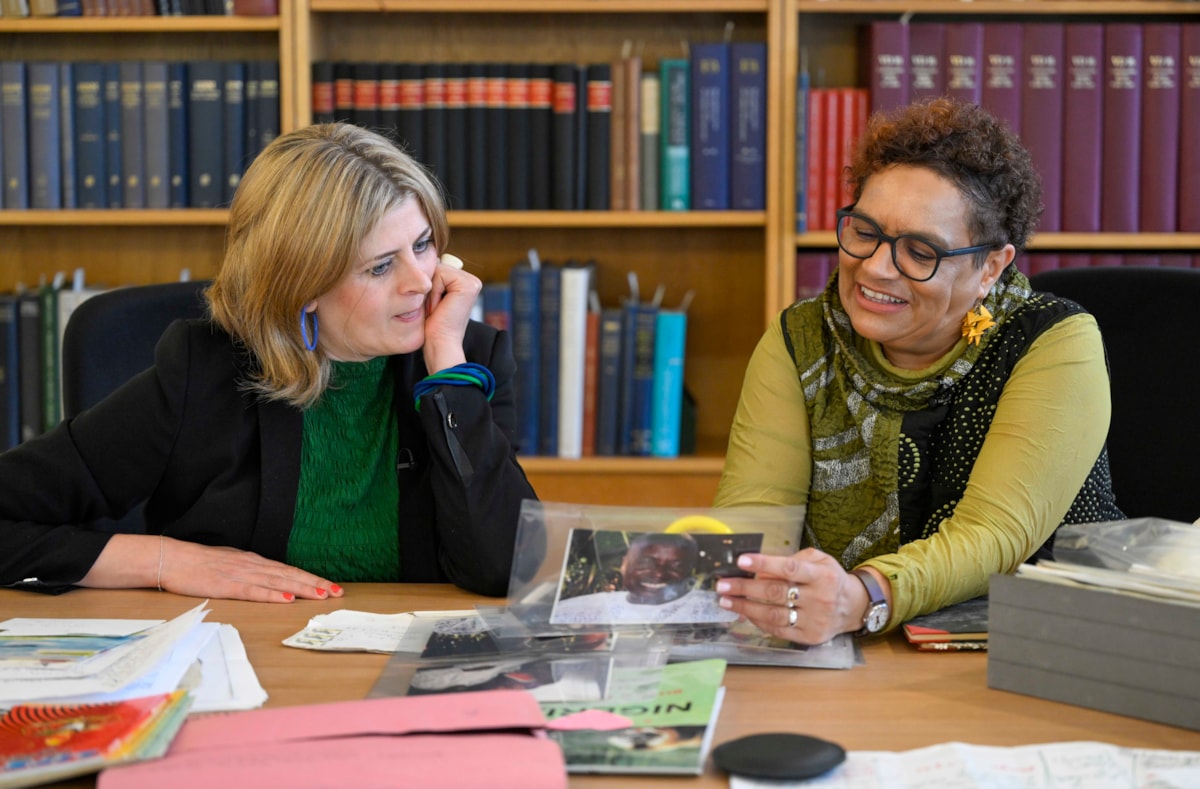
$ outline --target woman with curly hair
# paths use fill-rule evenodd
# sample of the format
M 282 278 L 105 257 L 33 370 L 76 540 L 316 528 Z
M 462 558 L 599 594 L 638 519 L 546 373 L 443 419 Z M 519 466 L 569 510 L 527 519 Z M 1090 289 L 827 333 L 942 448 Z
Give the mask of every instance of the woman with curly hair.
M 838 265 L 822 295 L 791 305 L 766 331 L 748 365 L 715 506 L 759 504 L 806 505 L 801 551 L 788 557 L 744 555 L 740 565 L 756 577 L 721 580 L 722 604 L 774 635 L 814 645 L 843 632 L 878 633 L 916 616 L 986 593 L 989 575 L 1008 572 L 1049 547 L 1058 525 L 1122 518 L 1113 500 L 1105 444 L 1110 416 L 1109 384 L 1100 332 L 1093 317 L 1071 302 L 1035 291 L 1012 263 L 1027 243 L 1041 211 L 1041 188 L 1027 151 L 1005 126 L 976 105 L 932 98 L 873 118 L 846 172 L 855 202 L 837 212 Z

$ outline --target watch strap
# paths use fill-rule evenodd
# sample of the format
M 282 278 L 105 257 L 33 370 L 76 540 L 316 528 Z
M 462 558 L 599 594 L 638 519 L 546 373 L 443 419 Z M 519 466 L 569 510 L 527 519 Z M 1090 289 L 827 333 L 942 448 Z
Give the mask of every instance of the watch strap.
M 888 607 L 886 597 L 881 586 L 873 574 L 861 567 L 850 571 L 861 580 L 868 594 L 869 604 L 860 630 L 855 635 L 866 635 L 879 631 L 869 629 L 869 622 L 875 612 L 881 608 L 886 611 Z

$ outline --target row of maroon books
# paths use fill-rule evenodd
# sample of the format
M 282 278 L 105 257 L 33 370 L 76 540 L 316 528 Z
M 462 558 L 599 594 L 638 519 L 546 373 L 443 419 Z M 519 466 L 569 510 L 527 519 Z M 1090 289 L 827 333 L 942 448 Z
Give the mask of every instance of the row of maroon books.
M 880 21 L 865 26 L 863 82 L 871 87 L 871 111 L 889 109 L 929 95 L 945 95 L 982 104 L 1020 133 L 1044 182 L 1045 208 L 1039 230 L 1077 232 L 1200 232 L 1200 24 L 1175 22 L 1135 23 L 966 21 L 908 23 Z
M 1016 265 L 1021 272 L 1030 276 L 1052 269 L 1097 266 L 1152 266 L 1200 269 L 1200 255 L 1186 252 L 1075 252 L 1036 251 L 1023 254 L 1016 259 Z M 812 298 L 822 292 L 838 261 L 836 252 L 815 251 L 800 251 L 796 257 L 796 299 Z

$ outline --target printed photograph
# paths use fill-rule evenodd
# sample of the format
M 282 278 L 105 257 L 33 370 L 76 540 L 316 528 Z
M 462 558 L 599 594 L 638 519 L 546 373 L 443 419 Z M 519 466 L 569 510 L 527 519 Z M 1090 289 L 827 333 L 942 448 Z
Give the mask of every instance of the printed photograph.
M 411 678 L 407 695 L 423 695 L 496 689 L 521 689 L 529 691 L 540 702 L 577 702 L 602 700 L 605 696 L 612 661 L 606 657 L 574 658 L 530 658 L 524 654 L 508 658 L 499 657 L 491 660 L 468 661 L 417 669 Z
M 745 574 L 735 566 L 739 554 L 761 550 L 762 534 L 699 534 L 571 529 L 550 623 L 557 625 L 617 625 L 698 624 L 736 621 L 737 615 L 719 608 L 714 586 L 719 578 Z

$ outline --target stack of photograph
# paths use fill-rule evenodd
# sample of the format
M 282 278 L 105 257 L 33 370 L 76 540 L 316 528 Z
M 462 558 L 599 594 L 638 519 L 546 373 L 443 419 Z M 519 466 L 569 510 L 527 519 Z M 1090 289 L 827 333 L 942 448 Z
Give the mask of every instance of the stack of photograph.
M 736 565 L 741 553 L 791 554 L 798 546 L 801 507 L 749 507 L 717 511 L 546 503 L 529 500 L 523 504 L 508 598 L 500 605 L 479 605 L 472 610 L 417 612 L 372 618 L 345 612 L 314 619 L 305 630 L 284 641 L 285 645 L 326 651 L 359 649 L 392 653 L 370 697 L 411 696 L 512 688 L 529 691 L 540 703 L 550 736 L 561 744 L 570 772 L 700 774 L 721 707 L 725 667 L 731 664 L 847 669 L 861 662 L 852 638 L 848 634 L 809 648 L 767 636 L 719 606 L 715 585 L 720 578 L 744 574 Z

